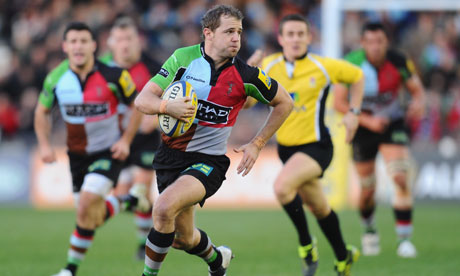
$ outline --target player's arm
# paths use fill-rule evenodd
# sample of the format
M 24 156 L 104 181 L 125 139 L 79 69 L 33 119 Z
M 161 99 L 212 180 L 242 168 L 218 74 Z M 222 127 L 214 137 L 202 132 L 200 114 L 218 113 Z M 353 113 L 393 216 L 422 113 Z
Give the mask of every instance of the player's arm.
M 422 119 L 425 114 L 425 91 L 420 79 L 416 74 L 414 74 L 404 82 L 408 90 L 412 97 L 411 101 L 408 108 L 407 116 L 410 118 L 419 120 Z
M 258 67 L 260 67 L 263 59 L 264 58 L 264 54 L 263 50 L 259 49 L 257 49 L 251 56 L 247 61 L 247 64 L 251 66 Z M 247 97 L 246 101 L 243 106 L 242 108 L 244 109 L 248 109 L 255 105 L 257 102 L 257 100 L 256 99 L 251 97 Z
M 243 152 L 243 156 L 237 168 L 238 174 L 242 173 L 243 177 L 248 174 L 252 168 L 261 150 L 269 140 L 275 133 L 286 119 L 290 113 L 294 105 L 293 101 L 285 89 L 281 85 L 276 83 L 276 81 L 272 80 L 277 86 L 276 94 L 272 100 L 268 104 L 273 107 L 267 120 L 264 125 L 255 137 L 247 144 L 233 151 L 238 152 Z
M 39 152 L 41 158 L 43 162 L 47 163 L 51 163 L 56 161 L 55 153 L 51 145 L 50 141 L 50 137 L 52 125 L 50 113 L 50 109 L 41 103 L 39 101 L 35 109 L 34 122 L 34 127 L 38 142 Z
M 358 117 L 360 113 L 362 100 L 364 92 L 364 75 L 362 70 L 358 67 L 344 60 L 329 59 L 325 59 L 326 67 L 330 73 L 330 77 L 333 83 L 337 83 L 349 85 L 350 100 L 348 103 L 348 93 L 346 86 L 334 85 L 334 92 L 338 93 L 333 95 L 336 97 L 334 104 L 336 109 L 345 114 L 342 120 L 342 122 L 346 129 L 346 142 L 349 143 L 353 139 L 359 124 L 359 119 Z
M 125 160 L 129 154 L 130 145 L 133 139 L 139 128 L 140 124 L 142 120 L 143 114 L 133 108 L 133 102 L 137 94 L 136 87 L 128 71 L 124 69 L 122 69 L 117 81 L 119 91 L 121 96 L 120 100 L 125 104 L 129 105 L 132 110 L 127 128 L 125 130 L 119 140 L 111 146 L 112 158 L 120 160 Z

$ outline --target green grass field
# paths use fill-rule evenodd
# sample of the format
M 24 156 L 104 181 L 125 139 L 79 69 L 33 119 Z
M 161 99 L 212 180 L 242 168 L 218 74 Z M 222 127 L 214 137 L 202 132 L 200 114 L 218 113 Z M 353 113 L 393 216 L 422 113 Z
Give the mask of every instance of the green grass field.
M 236 256 L 228 271 L 228 275 L 249 276 L 300 276 L 300 265 L 296 255 L 297 241 L 293 226 L 281 210 L 200 210 L 197 214 L 197 225 L 209 234 L 216 245 L 225 244 L 231 246 Z M 460 239 L 458 234 L 460 229 L 460 205 L 456 203 L 424 203 L 417 205 L 415 216 L 415 229 L 414 240 L 419 252 L 417 259 L 399 259 L 395 253 L 396 249 L 393 216 L 391 209 L 387 207 L 379 207 L 377 217 L 377 223 L 381 234 L 382 252 L 379 257 L 362 257 L 353 268 L 353 275 L 460 275 Z M 64 265 L 68 246 L 69 236 L 74 226 L 74 211 L 39 211 L 28 208 L 14 208 L 0 207 L 0 276 L 19 275 L 48 276 L 58 271 Z M 141 275 L 143 263 L 134 260 L 134 252 L 136 245 L 135 230 L 131 214 L 122 214 L 110 221 L 96 233 L 95 241 L 79 271 L 79 275 Z M 169 275 L 202 276 L 207 275 L 205 264 L 198 258 L 176 250 L 171 250 L 162 267 L 161 276 Z M 320 258 L 320 267 L 317 275 L 334 275 L 332 251 L 313 218 L 309 213 L 310 230 L 318 239 Z M 356 211 L 341 211 L 339 215 L 346 242 L 359 245 L 361 228 Z

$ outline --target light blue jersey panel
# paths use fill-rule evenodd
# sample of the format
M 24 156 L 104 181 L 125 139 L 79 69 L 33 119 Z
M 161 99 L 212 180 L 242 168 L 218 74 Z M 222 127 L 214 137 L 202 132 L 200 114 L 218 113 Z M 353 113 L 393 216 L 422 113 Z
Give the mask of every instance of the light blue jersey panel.
M 85 124 L 85 118 L 80 116 L 68 116 L 66 110 L 66 106 L 71 105 L 77 105 L 83 103 L 83 95 L 80 82 L 77 76 L 72 71 L 68 70 L 60 79 L 56 86 L 55 90 L 55 94 L 58 100 L 60 110 L 64 120 L 68 123 L 75 124 Z
M 365 78 L 364 96 L 367 97 L 373 97 L 378 95 L 379 87 L 378 76 L 377 72 L 373 66 L 366 60 L 361 65 Z

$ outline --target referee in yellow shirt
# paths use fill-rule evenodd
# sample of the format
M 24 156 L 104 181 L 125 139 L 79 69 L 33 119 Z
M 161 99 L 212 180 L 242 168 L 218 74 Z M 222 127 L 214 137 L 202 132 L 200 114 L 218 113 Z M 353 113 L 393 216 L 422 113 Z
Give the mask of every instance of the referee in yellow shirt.
M 310 208 L 333 249 L 337 260 L 335 266 L 338 275 L 350 275 L 351 264 L 359 258 L 359 252 L 354 246 L 346 246 L 343 240 L 337 215 L 330 207 L 322 190 L 319 180 L 330 163 L 333 155 L 333 146 L 329 132 L 324 122 L 325 105 L 330 85 L 337 83 L 349 84 L 351 93 L 350 110 L 343 118 L 343 123 L 346 128 L 346 141 L 351 142 L 358 125 L 358 118 L 363 94 L 364 82 L 362 70 L 358 67 L 346 61 L 318 56 L 307 51 L 311 38 L 307 21 L 301 15 L 293 14 L 284 17 L 280 22 L 279 28 L 278 41 L 282 47 L 282 52 L 273 54 L 263 59 L 262 66 L 265 72 L 284 86 L 295 102 L 294 108 L 290 115 L 277 132 L 278 154 L 284 165 L 275 182 L 274 187 L 277 198 L 292 221 L 298 233 L 300 245 L 299 252 L 303 265 L 303 275 L 315 275 L 318 263 L 318 253 L 315 242 L 311 237 L 308 229 L 306 217 L 302 206 L 304 202 Z

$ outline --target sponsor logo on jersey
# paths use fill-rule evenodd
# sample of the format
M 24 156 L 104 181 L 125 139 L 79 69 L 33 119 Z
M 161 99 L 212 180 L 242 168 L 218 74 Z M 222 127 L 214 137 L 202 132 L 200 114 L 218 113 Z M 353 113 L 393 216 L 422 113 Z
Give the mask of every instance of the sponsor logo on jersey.
M 160 75 L 164 77 L 165 78 L 167 78 L 169 75 L 168 69 L 167 71 L 165 68 L 161 68 L 159 72 L 157 73 Z
M 263 82 L 268 89 L 272 88 L 271 87 L 271 79 L 264 71 L 259 68 L 258 67 L 259 71 L 258 78 Z
M 72 104 L 64 105 L 64 108 L 67 116 L 82 117 L 94 117 L 108 114 L 109 110 L 109 106 L 108 103 L 97 104 L 93 104 L 90 103 L 86 104 L 76 104 L 70 105 Z
M 227 96 L 229 96 L 231 94 L 233 86 L 236 84 L 232 82 L 227 83 L 229 84 L 229 87 L 227 91 Z
M 127 70 L 123 70 L 119 79 L 120 86 L 121 86 L 123 90 L 123 94 L 124 94 L 126 98 L 129 98 L 135 90 L 135 85 L 131 77 L 131 76 Z
M 188 80 L 190 80 L 190 79 L 194 81 L 205 83 L 205 80 L 200 79 L 189 75 L 188 74 L 185 78 Z
M 214 103 L 203 100 L 198 100 L 198 103 L 196 119 L 207 122 L 217 124 L 225 124 L 228 122 L 228 118 L 232 107 L 228 107 L 219 105 Z
M 309 86 L 312 88 L 316 87 L 316 79 L 315 77 L 311 77 L 309 80 Z

